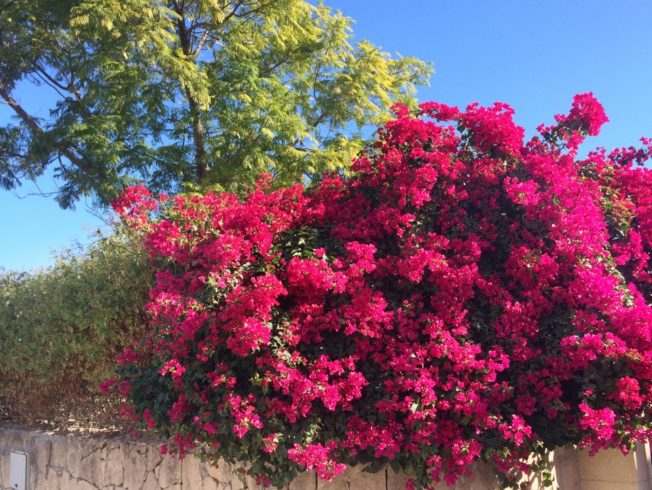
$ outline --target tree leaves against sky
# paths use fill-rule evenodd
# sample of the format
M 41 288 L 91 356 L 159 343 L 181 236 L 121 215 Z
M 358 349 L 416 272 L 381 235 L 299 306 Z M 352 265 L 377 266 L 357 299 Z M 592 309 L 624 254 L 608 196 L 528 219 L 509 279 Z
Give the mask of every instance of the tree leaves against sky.
M 392 102 L 412 103 L 415 85 L 426 83 L 432 68 L 416 58 L 393 57 L 368 42 L 351 42 L 351 19 L 321 4 L 314 5 L 302 0 L 176 0 L 168 3 L 154 0 L 7 0 L 0 8 L 0 96 L 16 114 L 10 123 L 0 127 L 0 184 L 7 189 L 38 178 L 50 167 L 60 187 L 56 197 L 62 208 L 72 207 L 81 196 L 93 196 L 97 205 L 104 205 L 126 185 L 141 180 L 154 190 L 172 191 L 216 188 L 239 191 L 249 188 L 261 172 L 272 172 L 278 185 L 315 177 L 328 170 L 344 169 L 364 144 L 365 128 L 382 123 Z M 41 118 L 29 112 L 16 91 L 30 85 L 29 97 L 56 98 L 49 117 Z

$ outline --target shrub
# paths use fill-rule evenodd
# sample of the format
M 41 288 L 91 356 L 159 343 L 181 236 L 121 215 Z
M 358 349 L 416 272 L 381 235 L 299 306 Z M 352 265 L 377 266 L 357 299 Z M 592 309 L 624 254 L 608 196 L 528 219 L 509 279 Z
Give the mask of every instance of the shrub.
M 139 335 L 145 322 L 145 304 L 150 283 L 147 259 L 136 242 L 118 234 L 100 240 L 86 250 L 80 247 L 59 256 L 54 267 L 32 274 L 10 272 L 0 275 L 0 373 L 0 398 L 6 412 L 19 419 L 66 422 L 70 419 L 110 422 L 117 414 L 106 400 L 98 396 L 97 385 L 113 372 L 115 356 Z
M 130 415 L 145 427 L 165 429 L 174 439 L 166 449 L 183 454 L 196 448 L 207 458 L 248 461 L 250 474 L 280 487 L 304 468 L 315 468 L 320 478 L 332 478 L 348 464 L 363 463 L 373 470 L 388 464 L 413 476 L 411 485 L 424 486 L 443 478 L 451 484 L 478 458 L 490 463 L 504 476 L 506 485 L 549 449 L 574 443 L 596 450 L 612 446 L 627 449 L 650 435 L 652 359 L 649 257 L 652 243 L 652 171 L 639 166 L 652 152 L 647 140 L 644 149 L 598 150 L 578 159 L 578 147 L 587 135 L 596 135 L 607 117 L 591 94 L 576 95 L 571 110 L 526 143 L 508 105 L 470 106 L 464 111 L 438 103 L 423 103 L 416 115 L 397 105 L 397 117 L 379 130 L 379 139 L 355 161 L 353 177 L 328 176 L 305 191 L 299 186 L 271 191 L 264 184 L 243 200 L 229 194 L 154 199 L 143 187 L 132 188 L 114 205 L 127 224 L 143 233 L 146 248 L 157 263 L 156 281 L 148 307 L 152 320 L 145 339 L 122 354 L 119 387 L 128 396 Z

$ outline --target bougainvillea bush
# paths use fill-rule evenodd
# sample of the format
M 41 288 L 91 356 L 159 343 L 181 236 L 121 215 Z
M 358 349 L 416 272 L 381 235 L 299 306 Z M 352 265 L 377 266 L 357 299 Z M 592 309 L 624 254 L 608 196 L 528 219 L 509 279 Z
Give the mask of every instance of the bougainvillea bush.
M 157 268 L 156 286 L 150 292 L 151 327 L 147 336 L 122 355 L 119 388 L 129 401 L 124 411 L 147 428 L 162 428 L 173 437 L 166 450 L 184 454 L 195 449 L 210 459 L 248 462 L 249 473 L 280 487 L 304 468 L 314 468 L 321 478 L 330 479 L 350 464 L 366 464 L 372 470 L 387 464 L 412 476 L 411 486 L 423 487 L 442 479 L 452 484 L 476 460 L 488 461 L 509 482 L 547 450 L 574 443 L 595 450 L 612 446 L 627 450 L 650 435 L 652 364 L 651 322 L 652 171 L 642 166 L 652 151 L 646 139 L 642 149 L 597 150 L 580 159 L 577 149 L 587 135 L 596 135 L 608 117 L 591 93 L 575 96 L 570 114 L 556 116 L 554 125 L 538 127 L 538 135 L 526 142 L 509 105 L 470 106 L 463 110 L 436 103 L 423 103 L 416 114 L 396 105 L 396 118 L 379 130 L 377 141 L 354 162 L 352 177 L 329 175 L 305 189 L 301 186 L 272 190 L 264 180 L 246 199 L 229 194 L 154 198 L 142 186 L 129 189 L 114 206 L 125 222 L 141 232 Z

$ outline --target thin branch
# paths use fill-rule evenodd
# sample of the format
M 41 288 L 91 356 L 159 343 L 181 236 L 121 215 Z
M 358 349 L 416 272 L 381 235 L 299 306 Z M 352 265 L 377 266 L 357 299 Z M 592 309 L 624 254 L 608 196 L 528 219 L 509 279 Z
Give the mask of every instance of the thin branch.
M 48 192 L 44 192 L 39 189 L 38 188 L 38 192 L 29 192 L 22 194 L 14 193 L 17 198 L 22 200 L 31 197 L 43 197 L 48 198 L 62 194 L 60 190 Z M 34 182 L 35 186 L 37 184 Z
M 197 57 L 203 48 L 204 45 L 208 39 L 209 35 L 209 31 L 207 30 L 206 30 L 198 42 L 196 47 L 193 52 L 193 57 Z
M 32 183 L 36 188 L 38 192 L 29 192 L 21 196 L 16 192 L 15 194 L 18 199 L 25 199 L 33 196 L 44 197 L 49 198 L 53 196 L 61 195 L 62 191 L 59 189 L 55 191 L 48 192 L 44 192 L 34 178 L 32 178 Z
M 50 82 L 47 77 L 44 77 L 43 74 L 38 71 L 34 71 L 33 73 L 40 81 L 44 83 L 54 90 L 57 94 L 63 98 L 66 98 L 65 94 L 62 93 L 58 86 Z M 38 80 L 34 79 L 34 81 L 38 86 Z
M 34 62 L 33 61 L 32 65 L 38 74 L 47 79 L 51 84 L 57 87 L 61 90 L 66 91 L 68 87 L 66 87 L 56 80 L 55 78 L 48 74 L 46 70 L 41 67 L 38 63 Z
M 24 122 L 32 132 L 40 136 L 44 134 L 44 132 L 34 118 L 31 117 L 10 94 L 1 79 L 0 81 L 0 95 L 4 100 Z

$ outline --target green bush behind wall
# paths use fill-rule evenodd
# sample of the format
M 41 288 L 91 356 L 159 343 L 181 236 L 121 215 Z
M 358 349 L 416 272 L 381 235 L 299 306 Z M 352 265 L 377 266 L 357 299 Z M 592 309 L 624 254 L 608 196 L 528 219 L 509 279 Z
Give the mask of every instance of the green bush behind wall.
M 115 406 L 97 394 L 97 384 L 110 375 L 115 356 L 129 340 L 141 334 L 145 320 L 144 306 L 151 278 L 146 256 L 137 242 L 120 231 L 101 238 L 88 248 L 78 246 L 59 255 L 54 266 L 34 273 L 2 272 L 0 279 L 0 409 L 4 416 L 22 420 L 47 420 L 61 423 L 73 419 L 81 421 L 106 421 L 115 417 Z

